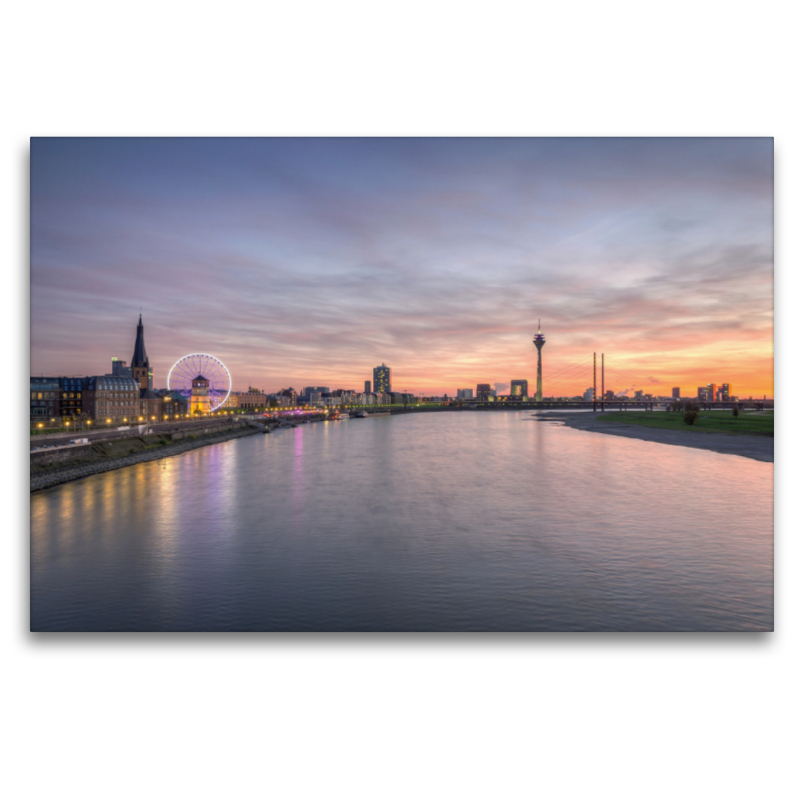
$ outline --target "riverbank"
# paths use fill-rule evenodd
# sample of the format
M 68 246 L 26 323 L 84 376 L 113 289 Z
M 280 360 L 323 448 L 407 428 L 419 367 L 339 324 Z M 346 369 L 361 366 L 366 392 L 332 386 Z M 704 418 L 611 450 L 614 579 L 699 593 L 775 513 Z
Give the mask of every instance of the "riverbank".
M 694 430 L 673 430 L 626 423 L 612 419 L 601 419 L 611 414 L 542 412 L 533 416 L 539 421 L 556 423 L 579 430 L 612 435 L 669 445 L 703 449 L 723 454 L 736 455 L 764 462 L 774 463 L 774 438 L 767 436 L 705 432 Z
M 166 442 L 156 446 L 146 446 L 135 452 L 129 452 L 134 448 L 128 448 L 128 454 L 123 456 L 108 455 L 99 452 L 96 459 L 60 463 L 31 469 L 30 486 L 30 493 L 103 472 L 176 455 L 199 448 L 258 433 L 258 429 L 247 427 L 203 435 L 174 442 Z M 124 446 L 132 440 L 124 440 L 114 445 Z

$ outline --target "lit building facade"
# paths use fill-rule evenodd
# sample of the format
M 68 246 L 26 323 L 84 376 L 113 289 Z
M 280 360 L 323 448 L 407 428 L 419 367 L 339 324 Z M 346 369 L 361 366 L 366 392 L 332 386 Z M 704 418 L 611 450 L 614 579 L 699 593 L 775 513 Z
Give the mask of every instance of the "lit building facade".
M 510 395 L 513 397 L 528 397 L 528 380 L 511 380 Z
M 465 388 L 461 389 L 457 389 L 457 399 L 473 399 L 473 390 L 470 388 Z
M 132 377 L 98 376 L 84 378 L 83 404 L 84 412 L 93 419 L 101 422 L 108 419 L 115 421 L 132 421 L 138 418 L 141 412 L 141 394 L 137 383 Z
M 208 414 L 211 410 L 211 398 L 209 392 L 209 381 L 201 373 L 192 380 L 192 388 L 190 400 L 190 414 Z
M 58 379 L 61 391 L 60 402 L 60 413 L 62 418 L 76 418 L 82 416 L 84 409 L 83 393 L 85 378 L 62 377 Z
M 244 409 L 266 408 L 268 404 L 268 397 L 261 390 L 249 387 L 247 392 L 238 392 L 238 407 Z
M 57 419 L 60 415 L 60 400 L 61 388 L 57 378 L 36 378 L 30 377 L 30 420 L 35 421 L 48 422 L 52 419 Z
M 379 393 L 391 393 L 391 369 L 384 364 L 373 369 L 373 384 L 374 392 Z
M 476 387 L 476 400 L 484 402 L 488 401 L 492 393 L 491 384 L 478 384 Z

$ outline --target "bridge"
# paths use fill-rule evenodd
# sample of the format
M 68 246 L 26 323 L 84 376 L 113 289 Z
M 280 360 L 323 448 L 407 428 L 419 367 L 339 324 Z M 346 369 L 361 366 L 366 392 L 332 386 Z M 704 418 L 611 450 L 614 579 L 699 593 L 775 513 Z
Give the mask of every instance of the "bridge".
M 552 400 L 534 401 L 479 401 L 469 400 L 456 402 L 468 408 L 494 410 L 519 410 L 566 409 L 599 411 L 614 410 L 620 411 L 638 409 L 652 411 L 658 409 L 666 409 L 672 401 L 666 400 L 633 400 L 621 398 L 622 399 L 587 401 Z M 701 410 L 723 410 L 737 407 L 741 410 L 774 410 L 774 400 L 732 401 L 696 402 Z

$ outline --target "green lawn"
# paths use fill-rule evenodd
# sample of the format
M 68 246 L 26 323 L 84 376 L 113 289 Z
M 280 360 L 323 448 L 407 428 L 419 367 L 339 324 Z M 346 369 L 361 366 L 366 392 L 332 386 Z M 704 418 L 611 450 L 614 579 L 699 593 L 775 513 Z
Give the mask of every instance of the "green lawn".
M 683 422 L 683 412 L 615 412 L 599 415 L 599 419 L 673 430 L 697 431 L 770 436 L 774 436 L 774 416 L 772 412 L 740 412 L 739 417 L 735 418 L 730 410 L 716 410 L 714 411 L 701 411 L 694 424 L 690 425 Z

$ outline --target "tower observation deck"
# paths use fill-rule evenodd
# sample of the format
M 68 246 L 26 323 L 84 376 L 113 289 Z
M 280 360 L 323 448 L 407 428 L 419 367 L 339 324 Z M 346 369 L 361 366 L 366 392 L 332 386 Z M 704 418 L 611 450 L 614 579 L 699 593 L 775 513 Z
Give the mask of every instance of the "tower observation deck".
M 546 342 L 545 336 L 541 333 L 541 321 L 539 320 L 538 332 L 534 337 L 533 342 L 537 349 L 538 353 L 537 378 L 537 382 L 535 399 L 537 402 L 541 402 L 543 398 L 542 389 L 542 349 Z

